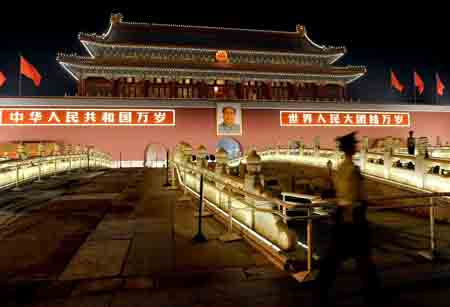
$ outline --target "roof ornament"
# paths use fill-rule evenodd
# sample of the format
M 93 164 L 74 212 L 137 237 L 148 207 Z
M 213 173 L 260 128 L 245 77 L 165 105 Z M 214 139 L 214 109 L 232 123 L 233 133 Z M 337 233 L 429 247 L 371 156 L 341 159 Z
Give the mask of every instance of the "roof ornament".
M 117 24 L 122 22 L 123 20 L 123 15 L 120 13 L 114 13 L 116 14 L 111 14 L 111 16 L 110 20 L 112 24 Z
M 297 26 L 296 24 L 296 30 L 298 34 L 299 32 L 299 34 L 301 37 L 305 37 L 307 34 L 306 27 L 303 25 L 298 24 Z

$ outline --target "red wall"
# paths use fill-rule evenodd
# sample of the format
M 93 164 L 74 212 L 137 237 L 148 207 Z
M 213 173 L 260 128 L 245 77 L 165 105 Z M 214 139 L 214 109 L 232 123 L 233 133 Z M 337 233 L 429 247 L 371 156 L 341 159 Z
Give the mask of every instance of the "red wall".
M 121 151 L 123 160 L 143 160 L 145 146 L 150 143 L 163 143 L 171 148 L 181 141 L 186 141 L 196 148 L 201 144 L 205 145 L 212 154 L 215 150 L 215 146 L 221 137 L 216 136 L 215 115 L 216 109 L 184 109 L 178 108 L 176 112 L 176 127 L 170 127 L 13 127 L 0 127 L 0 142 L 4 142 L 20 140 L 52 140 L 78 144 L 90 144 L 113 154 L 114 159 L 118 160 Z M 366 136 L 376 138 L 388 136 L 407 137 L 409 130 L 414 130 L 417 137 L 422 136 L 429 137 L 430 144 L 435 144 L 436 136 L 440 136 L 443 143 L 450 140 L 450 113 L 445 112 L 439 113 L 411 112 L 411 128 L 379 128 L 363 127 L 347 128 L 325 127 L 280 127 L 279 118 L 279 110 L 264 110 L 244 109 L 242 113 L 243 121 L 243 135 L 234 137 L 246 148 L 255 145 L 260 148 L 275 144 L 287 145 L 288 140 L 303 138 L 307 144 L 312 144 L 313 136 L 321 136 L 321 147 L 334 147 L 334 137 L 355 130 L 359 130 L 359 137 Z

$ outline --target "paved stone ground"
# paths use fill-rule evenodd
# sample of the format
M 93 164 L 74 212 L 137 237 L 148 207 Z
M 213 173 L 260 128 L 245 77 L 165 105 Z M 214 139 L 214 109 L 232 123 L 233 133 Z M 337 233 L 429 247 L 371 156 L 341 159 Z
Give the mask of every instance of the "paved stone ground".
M 256 251 L 244 242 L 223 244 L 216 238 L 226 231 L 224 227 L 212 218 L 204 219 L 204 232 L 209 241 L 203 244 L 195 244 L 191 240 L 197 231 L 193 205 L 188 202 L 177 202 L 180 192 L 163 190 L 162 186 L 164 177 L 160 170 L 128 170 L 123 169 L 109 172 L 94 178 L 71 178 L 71 183 L 50 190 L 62 190 L 52 201 L 43 200 L 31 206 L 33 210 L 24 212 L 7 227 L 0 229 L 0 273 L 2 284 L 0 295 L 1 306 L 251 306 L 313 306 L 312 282 L 300 284 L 287 274 L 278 270 Z M 409 306 L 447 306 L 450 298 L 450 264 L 445 261 L 433 264 L 416 257 L 415 250 L 426 246 L 426 239 L 423 235 L 428 221 L 396 211 L 371 214 L 371 219 L 379 229 L 380 242 L 375 259 L 383 281 L 386 306 L 405 304 Z M 363 306 L 359 283 L 351 260 L 340 272 L 331 294 L 337 306 Z M 440 245 L 445 250 L 450 249 L 450 226 L 438 224 Z M 0 196 L 0 201 L 11 205 L 18 197 L 7 193 Z M 20 201 L 32 198 L 25 192 Z M 6 214 L 15 215 L 14 211 L 2 210 Z M 33 184 L 29 191 L 37 191 Z

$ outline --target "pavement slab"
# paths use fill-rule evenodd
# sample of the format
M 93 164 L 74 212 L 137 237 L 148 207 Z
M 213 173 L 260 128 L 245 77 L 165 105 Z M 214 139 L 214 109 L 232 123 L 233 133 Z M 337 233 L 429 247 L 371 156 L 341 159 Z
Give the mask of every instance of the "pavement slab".
M 129 219 L 103 219 L 97 226 L 97 227 L 90 235 L 87 240 L 90 241 L 107 240 L 111 240 L 132 239 L 134 235 L 136 227 L 136 221 Z
M 121 272 L 123 263 L 130 244 L 130 240 L 106 240 L 104 241 L 89 241 L 84 243 L 72 259 L 59 279 L 63 280 L 86 279 L 102 278 L 119 276 Z
M 136 234 L 132 241 L 131 246 L 124 269 L 124 276 L 142 276 L 160 274 L 174 269 L 174 255 L 173 242 L 170 232 L 165 231 L 165 227 L 159 231 Z

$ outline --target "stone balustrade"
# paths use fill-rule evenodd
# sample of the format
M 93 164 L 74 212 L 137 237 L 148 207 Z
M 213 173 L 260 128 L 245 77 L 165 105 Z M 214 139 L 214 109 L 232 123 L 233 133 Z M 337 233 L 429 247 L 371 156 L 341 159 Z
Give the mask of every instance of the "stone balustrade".
M 198 193 L 200 189 L 200 174 L 204 175 L 204 199 L 211 205 L 222 212 L 228 212 L 231 204 L 233 218 L 275 246 L 281 250 L 292 250 L 297 248 L 297 238 L 294 232 L 288 228 L 277 208 L 279 204 L 273 199 L 263 194 L 260 183 L 261 159 L 255 151 L 250 152 L 248 164 L 244 176 L 233 176 L 226 173 L 223 166 L 229 162 L 228 158 L 220 148 L 216 154 L 217 160 L 215 171 L 205 167 L 204 162 L 192 161 L 188 158 L 192 155 L 192 148 L 189 144 L 183 143 L 178 146 L 174 155 L 174 160 L 181 182 L 189 188 Z M 198 149 L 200 158 L 204 156 L 204 149 L 202 145 Z
M 109 154 L 101 152 L 91 147 L 85 147 L 77 145 L 73 145 L 52 143 L 44 144 L 40 143 L 28 144 L 19 143 L 15 144 L 0 144 L 0 147 L 3 153 L 3 158 L 0 162 L 0 189 L 8 188 L 15 185 L 16 187 L 25 182 L 60 173 L 74 170 L 108 168 L 112 167 L 112 158 Z
M 430 152 L 426 138 L 420 138 L 417 146 L 416 155 L 408 155 L 405 150 L 392 148 L 388 139 L 383 150 L 371 151 L 364 144 L 368 143 L 367 138 L 363 138 L 363 143 L 359 152 L 354 155 L 355 164 L 359 165 L 364 174 L 378 177 L 417 188 L 435 192 L 448 192 L 450 189 L 450 158 L 442 158 L 447 147 L 435 147 Z M 344 154 L 337 149 L 321 149 L 316 139 L 313 148 L 305 148 L 303 144 L 301 148 L 293 149 L 287 148 L 269 149 L 258 152 L 264 161 L 285 161 L 309 165 L 319 167 L 327 167 L 328 161 L 331 161 L 334 170 L 344 158 Z M 435 156 L 441 156 L 439 159 Z

